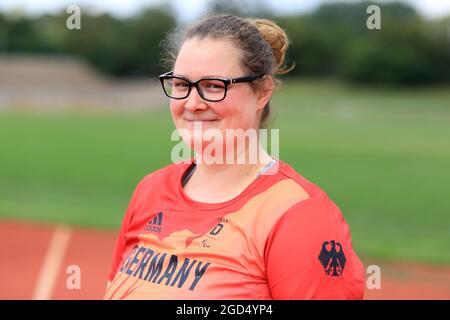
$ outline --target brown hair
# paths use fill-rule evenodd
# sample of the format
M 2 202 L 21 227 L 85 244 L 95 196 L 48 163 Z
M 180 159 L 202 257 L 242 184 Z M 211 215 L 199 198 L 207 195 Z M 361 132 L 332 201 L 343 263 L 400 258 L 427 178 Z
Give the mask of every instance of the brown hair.
M 208 37 L 215 39 L 230 39 L 242 52 L 241 64 L 245 71 L 253 75 L 267 74 L 273 76 L 277 74 L 284 74 L 292 70 L 293 66 L 290 68 L 286 68 L 285 63 L 285 56 L 289 43 L 286 33 L 275 22 L 266 19 L 246 18 L 239 17 L 231 14 L 208 15 L 198 22 L 186 28 L 179 28 L 169 35 L 167 39 L 163 44 L 166 50 L 166 56 L 164 62 L 172 69 L 182 44 L 187 40 L 195 37 L 201 39 Z M 268 102 L 264 108 L 261 116 L 260 127 L 266 127 L 270 113 L 270 102 Z M 258 81 L 252 86 L 256 89 L 258 85 Z M 279 79 L 275 83 L 280 84 Z

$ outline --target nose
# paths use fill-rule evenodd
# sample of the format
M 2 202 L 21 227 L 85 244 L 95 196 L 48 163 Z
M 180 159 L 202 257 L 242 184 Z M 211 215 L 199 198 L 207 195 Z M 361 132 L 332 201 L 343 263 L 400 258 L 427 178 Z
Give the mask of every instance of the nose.
M 208 108 L 207 102 L 201 98 L 201 97 L 198 92 L 196 87 L 193 86 L 189 95 L 186 99 L 185 102 L 184 108 L 193 113 L 197 111 L 202 111 Z

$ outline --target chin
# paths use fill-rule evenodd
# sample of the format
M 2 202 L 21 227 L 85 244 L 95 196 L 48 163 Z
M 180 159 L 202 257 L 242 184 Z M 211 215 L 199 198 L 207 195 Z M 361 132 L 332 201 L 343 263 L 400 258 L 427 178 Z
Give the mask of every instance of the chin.
M 197 122 L 187 120 L 183 120 L 183 127 L 187 129 L 194 129 L 194 127 L 199 127 L 203 129 L 203 130 L 207 128 L 218 128 L 220 121 L 221 120 L 203 121 L 195 121 Z

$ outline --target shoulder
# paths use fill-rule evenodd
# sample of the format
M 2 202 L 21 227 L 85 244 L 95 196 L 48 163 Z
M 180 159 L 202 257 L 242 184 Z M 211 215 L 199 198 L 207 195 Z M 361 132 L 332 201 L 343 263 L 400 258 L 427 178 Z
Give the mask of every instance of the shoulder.
M 171 194 L 176 190 L 177 184 L 181 183 L 181 177 L 182 175 L 190 164 L 181 162 L 179 163 L 173 163 L 165 166 L 146 175 L 139 181 L 134 189 L 129 205 L 131 209 L 143 206 L 148 203 L 157 201 L 157 195 L 162 193 Z
M 258 241 L 264 244 L 266 251 L 273 240 L 282 238 L 287 242 L 292 241 L 296 243 L 300 236 L 304 239 L 309 235 L 319 237 L 325 232 L 338 231 L 346 231 L 348 228 L 341 212 L 337 206 L 322 189 L 302 176 L 290 166 L 285 163 L 280 161 L 278 171 L 271 177 L 267 178 L 267 187 L 254 199 L 260 199 L 258 208 L 255 219 L 255 224 L 260 232 Z
M 163 185 L 176 183 L 186 169 L 189 165 L 189 163 L 177 162 L 179 163 L 175 163 L 169 164 L 159 169 L 149 173 L 142 178 L 138 183 L 136 187 L 136 191 L 142 191 L 149 188 L 156 186 L 160 187 Z
M 308 197 L 295 202 L 288 209 L 284 211 L 272 225 L 270 231 L 265 239 L 264 254 L 265 267 L 272 294 L 275 299 L 331 298 L 361 298 L 363 290 L 363 268 L 359 259 L 353 250 L 350 229 L 337 205 L 331 200 L 325 192 L 293 171 L 289 169 L 290 178 L 297 182 L 308 193 Z M 334 252 L 337 258 L 333 256 Z
M 280 162 L 277 174 L 283 179 L 287 179 L 291 181 L 293 185 L 297 188 L 302 189 L 304 193 L 308 195 L 307 198 L 327 196 L 325 192 L 318 186 L 306 178 L 297 171 L 290 165 L 280 160 Z M 305 200 L 303 198 L 299 200 Z
M 264 200 L 263 204 L 264 212 L 266 212 L 265 217 L 271 221 L 268 224 L 274 227 L 282 220 L 287 220 L 315 219 L 320 220 L 328 216 L 337 219 L 341 217 L 339 209 L 323 190 L 319 187 L 305 178 L 288 164 L 280 161 L 278 171 L 271 177 L 267 178 L 267 185 L 261 195 Z
M 324 242 L 334 240 L 351 247 L 350 229 L 340 209 L 321 188 L 306 179 L 289 166 L 283 165 L 279 170 L 289 178 L 287 180 L 308 195 L 294 202 L 286 209 L 279 213 L 277 217 L 273 221 L 265 239 L 265 248 L 264 255 L 267 256 L 272 250 L 272 254 L 282 254 L 287 250 L 294 250 L 301 255 L 307 256 L 316 254 Z
M 289 165 L 281 161 L 279 171 L 280 175 L 284 176 L 285 185 L 289 183 L 289 189 L 292 190 L 297 189 L 302 196 L 298 197 L 297 201 L 288 208 L 280 218 L 288 219 L 292 219 L 293 217 L 300 218 L 318 219 L 322 219 L 327 216 L 330 218 L 341 219 L 342 215 L 339 209 L 324 190 L 304 177 Z
M 275 238 L 284 238 L 288 241 L 297 241 L 302 238 L 305 241 L 311 241 L 314 239 L 320 242 L 320 239 L 326 236 L 330 237 L 339 235 L 343 238 L 348 238 L 349 228 L 340 209 L 324 190 L 319 187 L 302 176 L 291 167 L 282 163 L 280 167 L 280 171 L 293 186 L 302 190 L 306 196 L 299 199 L 290 205 L 288 209 L 283 212 L 273 224 L 268 239 L 269 242 Z
M 268 238 L 283 237 L 295 239 L 302 239 L 310 241 L 315 240 L 320 241 L 320 238 L 335 236 L 346 238 L 349 232 L 349 228 L 340 209 L 326 194 L 318 197 L 311 197 L 298 202 L 288 209 L 277 221 L 273 226 Z

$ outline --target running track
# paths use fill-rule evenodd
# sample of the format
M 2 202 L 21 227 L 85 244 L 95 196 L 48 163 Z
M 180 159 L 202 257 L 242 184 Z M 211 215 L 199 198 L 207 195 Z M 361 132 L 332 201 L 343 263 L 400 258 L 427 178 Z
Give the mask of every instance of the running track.
M 74 228 L 67 226 L 54 226 L 26 223 L 0 219 L 0 299 L 102 299 L 115 243 L 116 232 L 91 229 Z M 398 263 L 385 263 L 370 261 L 364 261 L 364 265 L 375 264 L 380 265 L 382 274 L 381 281 L 381 289 L 377 290 L 366 289 L 365 299 L 450 299 L 450 267 L 433 267 L 425 265 Z M 70 265 L 76 265 L 80 267 L 81 275 L 81 289 L 67 289 L 66 282 L 70 274 L 65 273 Z

